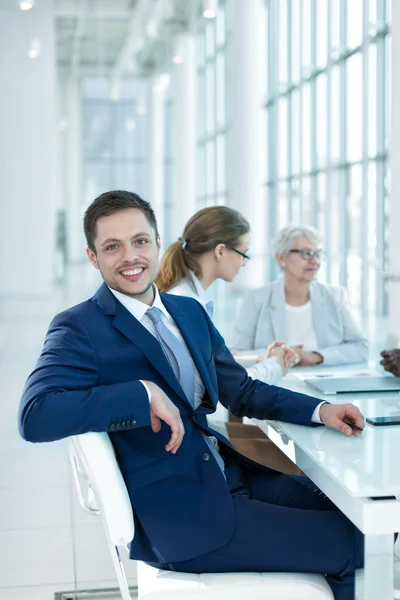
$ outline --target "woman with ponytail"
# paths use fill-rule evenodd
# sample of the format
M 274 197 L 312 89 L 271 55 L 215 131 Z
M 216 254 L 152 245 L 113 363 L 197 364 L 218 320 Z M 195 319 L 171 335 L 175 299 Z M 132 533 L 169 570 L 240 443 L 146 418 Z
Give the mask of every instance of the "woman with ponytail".
M 186 225 L 182 237 L 168 247 L 161 261 L 160 268 L 156 283 L 159 291 L 192 297 L 202 304 L 211 318 L 213 317 L 213 302 L 206 291 L 216 279 L 222 279 L 230 283 L 250 258 L 248 254 L 250 227 L 248 221 L 237 211 L 225 206 L 216 206 L 203 209 L 194 214 Z M 265 356 L 247 370 L 250 377 L 272 384 L 277 383 L 290 366 L 296 363 L 297 356 L 294 350 L 276 342 L 269 347 Z

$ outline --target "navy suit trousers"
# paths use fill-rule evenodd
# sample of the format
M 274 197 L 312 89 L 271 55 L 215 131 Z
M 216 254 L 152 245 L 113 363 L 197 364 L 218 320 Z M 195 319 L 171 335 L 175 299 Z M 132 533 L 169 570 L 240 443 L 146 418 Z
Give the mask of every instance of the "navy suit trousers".
M 235 534 L 227 545 L 217 550 L 190 560 L 172 564 L 154 565 L 165 569 L 191 573 L 234 572 L 300 572 L 325 574 L 336 600 L 355 600 L 355 569 L 363 566 L 364 543 L 362 534 L 307 477 L 274 473 L 266 475 L 255 472 L 249 476 L 246 469 L 246 479 L 242 476 L 239 465 L 228 462 L 226 471 L 227 479 L 234 501 L 236 516 Z

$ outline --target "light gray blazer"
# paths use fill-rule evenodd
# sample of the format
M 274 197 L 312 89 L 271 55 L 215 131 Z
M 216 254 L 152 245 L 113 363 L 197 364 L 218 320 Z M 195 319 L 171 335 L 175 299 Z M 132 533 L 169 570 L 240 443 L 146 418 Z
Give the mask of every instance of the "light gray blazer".
M 314 327 L 317 340 L 317 347 L 315 351 L 322 355 L 327 365 L 363 362 L 368 359 L 368 341 L 362 334 L 352 315 L 348 304 L 346 291 L 340 287 L 324 285 L 318 282 L 312 282 L 310 290 L 310 295 Z M 288 340 L 285 304 L 284 279 L 281 278 L 260 289 L 247 292 L 243 298 L 236 318 L 234 348 L 238 350 L 249 350 L 265 348 L 275 340 L 284 341 Z

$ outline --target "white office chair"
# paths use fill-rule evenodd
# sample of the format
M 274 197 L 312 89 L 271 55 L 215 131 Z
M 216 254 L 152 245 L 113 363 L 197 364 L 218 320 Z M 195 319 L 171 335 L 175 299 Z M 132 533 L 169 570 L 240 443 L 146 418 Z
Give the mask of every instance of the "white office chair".
M 193 574 L 166 571 L 152 567 L 138 561 L 138 595 L 140 600 L 191 600 L 201 596 L 206 600 L 241 600 L 246 596 L 254 600 L 333 600 L 333 594 L 324 577 L 316 574 L 280 573 L 239 573 Z M 77 488 L 79 500 L 85 510 L 101 516 L 109 545 L 121 593 L 122 600 L 132 600 L 118 550 L 119 545 L 125 547 L 134 537 L 134 524 L 131 505 L 126 487 L 119 469 L 111 442 L 106 433 L 88 433 L 82 435 L 71 437 L 69 441 L 69 450 L 74 477 Z M 82 488 L 81 482 L 83 478 L 86 482 Z M 268 543 L 268 536 L 266 531 L 266 543 Z

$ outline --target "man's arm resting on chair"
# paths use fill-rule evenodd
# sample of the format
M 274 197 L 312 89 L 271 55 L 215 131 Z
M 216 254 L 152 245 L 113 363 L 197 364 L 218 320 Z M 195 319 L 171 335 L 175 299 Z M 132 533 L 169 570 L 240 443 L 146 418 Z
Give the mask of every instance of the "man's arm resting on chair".
M 83 324 L 66 312 L 55 317 L 49 328 L 42 353 L 34 370 L 28 379 L 23 394 L 19 411 L 19 426 L 22 437 L 33 442 L 53 441 L 58 439 L 91 431 L 114 431 L 123 428 L 137 428 L 151 425 L 151 419 L 148 395 L 144 386 L 138 379 L 110 385 L 98 385 L 99 377 L 99 364 L 96 352 Z

